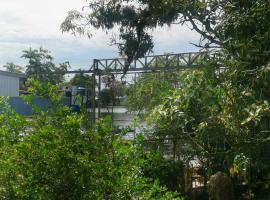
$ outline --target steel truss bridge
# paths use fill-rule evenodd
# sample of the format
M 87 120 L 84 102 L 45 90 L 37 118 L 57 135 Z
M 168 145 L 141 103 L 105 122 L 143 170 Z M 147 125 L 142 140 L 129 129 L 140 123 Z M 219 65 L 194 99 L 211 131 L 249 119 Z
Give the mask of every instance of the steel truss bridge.
M 200 66 L 200 62 L 203 60 L 215 60 L 219 57 L 217 52 L 191 52 L 189 53 L 167 54 L 162 55 L 158 55 L 146 56 L 142 58 L 135 59 L 134 61 L 129 64 L 128 65 L 127 58 L 100 59 L 94 59 L 92 67 L 88 70 L 84 70 L 66 71 L 65 74 L 86 73 L 91 74 L 96 73 L 94 74 L 115 73 L 125 73 L 123 72 L 129 73 L 149 71 L 163 71 L 173 69 L 189 69 L 187 68 L 193 69 Z
M 216 52 L 192 52 L 188 53 L 168 54 L 160 55 L 146 56 L 142 58 L 135 59 L 132 63 L 128 64 L 127 58 L 101 59 L 94 59 L 92 67 L 88 70 L 84 70 L 66 71 L 65 74 L 92 74 L 92 91 L 96 91 L 97 88 L 99 94 L 101 90 L 101 76 L 109 74 L 132 74 L 148 72 L 162 72 L 172 70 L 176 70 L 180 71 L 186 69 L 195 69 L 201 66 L 201 62 L 206 60 L 218 62 L 219 54 Z M 91 96 L 91 110 L 93 122 L 95 122 L 96 118 L 96 93 Z M 98 101 L 98 119 L 101 115 L 101 108 L 100 101 Z

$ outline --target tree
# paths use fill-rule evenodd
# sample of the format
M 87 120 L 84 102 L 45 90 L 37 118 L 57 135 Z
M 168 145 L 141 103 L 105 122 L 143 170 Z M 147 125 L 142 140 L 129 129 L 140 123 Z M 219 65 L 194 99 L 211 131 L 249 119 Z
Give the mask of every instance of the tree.
M 104 74 L 106 75 L 102 77 L 102 81 L 104 85 L 105 86 L 100 95 L 102 103 L 107 106 L 110 104 L 114 106 L 120 104 L 120 98 L 124 96 L 125 94 L 125 85 L 123 81 L 122 83 L 122 79 L 120 80 L 118 79 L 120 78 L 113 74 Z M 105 104 L 108 103 L 107 105 Z
M 27 59 L 29 63 L 26 66 L 26 74 L 27 78 L 34 78 L 32 79 L 38 80 L 44 83 L 50 82 L 54 84 L 58 84 L 64 81 L 64 73 L 69 67 L 69 63 L 67 62 L 59 64 L 58 68 L 53 62 L 53 57 L 51 56 L 49 51 L 44 49 L 41 47 L 38 49 L 34 49 L 30 48 L 29 50 L 24 50 L 23 53 L 22 58 L 23 58 Z
M 86 106 L 90 106 L 91 104 L 91 97 L 92 97 L 94 93 L 93 86 L 93 77 L 87 74 L 79 73 L 81 74 L 75 74 L 75 76 L 71 78 L 68 84 L 69 86 L 73 86 L 85 88 L 86 90 L 84 95 L 86 96 Z M 96 81 L 95 79 L 94 81 Z M 78 101 L 77 99 L 76 101 Z
M 70 85 L 73 86 L 82 87 L 86 89 L 87 100 L 88 99 L 90 99 L 93 94 L 93 77 L 87 74 L 85 74 L 79 73 L 81 74 L 76 74 L 69 82 Z
M 167 191 L 167 189 L 159 185 L 157 181 L 153 181 L 143 176 L 141 172 L 141 166 L 144 162 L 142 152 L 138 144 L 123 141 L 121 135 L 117 136 L 113 133 L 115 129 L 111 124 L 109 119 L 104 119 L 100 121 L 91 128 L 87 128 L 82 120 L 88 113 L 73 114 L 70 109 L 61 103 L 61 96 L 57 92 L 57 86 L 50 83 L 44 84 L 31 80 L 29 89 L 31 93 L 41 95 L 51 100 L 51 106 L 46 110 L 41 110 L 37 107 L 34 108 L 34 112 L 32 120 L 26 118 L 15 113 L 6 103 L 5 99 L 0 99 L 1 108 L 0 119 L 0 135 L 1 139 L 0 152 L 1 156 L 0 165 L 0 198 L 9 200 L 34 199 L 57 200 L 66 199 L 70 200 L 81 199 L 85 200 L 96 199 L 162 199 L 166 200 L 173 199 L 181 199 L 176 193 Z M 33 100 L 31 96 L 25 96 L 25 101 L 30 104 Z
M 92 81 L 92 76 L 85 74 L 76 74 L 70 81 L 70 83 L 71 85 L 85 88 L 89 90 L 92 90 L 93 80 Z
M 70 13 L 62 25 L 62 30 L 80 34 L 89 33 L 89 27 L 107 30 L 118 29 L 119 37 L 115 42 L 121 51 L 128 56 L 129 60 L 140 57 L 150 52 L 154 44 L 149 30 L 177 23 L 191 25 L 192 29 L 200 33 L 202 37 L 198 45 L 203 48 L 215 47 L 220 49 L 220 58 L 214 65 L 219 66 L 221 65 L 227 69 L 221 73 L 216 72 L 212 67 L 212 73 L 217 75 L 213 79 L 218 80 L 218 84 L 207 80 L 208 76 L 200 72 L 194 72 L 183 76 L 184 86 L 167 95 L 163 102 L 154 111 L 155 116 L 156 134 L 171 134 L 180 135 L 196 147 L 203 147 L 207 144 L 206 151 L 208 165 L 223 163 L 232 164 L 235 156 L 242 153 L 249 159 L 250 166 L 248 170 L 250 175 L 249 184 L 259 181 L 266 182 L 265 178 L 269 172 L 270 167 L 268 150 L 270 145 L 269 141 L 270 91 L 270 70 L 269 61 L 270 39 L 269 35 L 270 29 L 270 2 L 266 0 L 237 0 L 233 1 L 225 0 L 216 1 L 212 0 L 199 1 L 171 0 L 159 0 L 155 1 L 149 0 L 102 0 L 89 3 L 86 15 L 74 11 Z M 220 166 L 213 166 L 213 170 L 229 170 Z M 225 136 L 224 150 L 212 147 L 220 147 Z M 217 139 L 217 141 L 207 141 L 208 137 Z M 195 84 L 201 83 L 200 88 Z
M 139 112 L 144 111 L 145 114 L 149 114 L 155 106 L 159 105 L 162 100 L 163 96 L 168 94 L 168 91 L 174 88 L 174 81 L 168 79 L 168 75 L 175 75 L 177 78 L 176 82 L 178 79 L 177 74 L 162 72 L 159 73 L 149 73 L 143 74 L 137 78 L 136 83 L 133 84 L 128 87 L 126 91 L 127 95 L 127 106 L 130 111 L 137 111 Z
M 172 68 L 177 66 L 175 60 L 170 58 L 161 58 L 153 64 L 153 63 L 148 66 L 154 72 L 140 73 L 136 74 L 136 79 L 134 76 L 134 83 L 127 87 L 126 91 L 127 99 L 127 106 L 130 111 L 135 111 L 139 112 L 144 111 L 143 113 L 147 114 L 151 113 L 152 109 L 156 106 L 159 105 L 165 95 L 167 95 L 169 91 L 179 86 L 180 82 L 179 77 L 180 72 L 176 70 L 166 70 L 165 63 L 169 63 Z M 155 72 L 155 68 L 159 68 L 159 70 Z
M 6 71 L 14 73 L 22 73 L 23 69 L 24 68 L 20 66 L 13 63 L 14 62 L 9 62 L 5 65 L 3 65 L 3 68 L 7 69 L 6 70 Z
M 242 163 L 247 163 L 248 167 L 243 170 L 248 178 L 247 180 L 256 195 L 262 195 L 257 188 L 256 183 L 259 182 L 266 184 L 260 187 L 266 190 L 267 180 L 265 179 L 270 169 L 270 163 L 268 158 L 270 144 L 269 135 L 269 120 L 270 108 L 267 100 L 260 100 L 252 89 L 238 85 L 237 89 L 227 77 L 232 78 L 231 73 L 219 74 L 219 77 L 209 77 L 208 73 L 198 70 L 190 72 L 186 72 L 181 75 L 181 89 L 176 89 L 164 96 L 160 104 L 155 108 L 150 117 L 151 124 L 154 130 L 150 136 L 165 140 L 172 137 L 172 141 L 176 148 L 176 154 L 180 157 L 189 159 L 195 157 L 201 161 L 202 165 L 202 175 L 210 175 L 218 171 L 228 172 L 231 166 L 235 166 L 240 174 Z M 236 161 L 240 154 L 245 160 L 236 163 Z M 257 78 L 262 79 L 259 75 Z
M 237 58 L 243 62 L 250 62 L 251 66 L 254 65 L 254 61 L 262 63 L 266 63 L 270 60 L 264 55 L 269 53 L 269 39 L 268 35 L 269 29 L 270 4 L 268 0 L 249 0 L 245 1 L 241 0 L 232 1 L 224 0 L 217 1 L 211 0 L 200 1 L 200 0 L 193 1 L 179 0 L 160 0 L 156 1 L 148 0 L 115 0 L 89 1 L 89 3 L 84 9 L 85 12 L 70 11 L 67 17 L 61 27 L 63 31 L 69 31 L 75 34 L 87 34 L 90 38 L 92 35 L 91 31 L 93 28 L 106 30 L 118 29 L 119 37 L 115 42 L 121 51 L 131 59 L 141 57 L 152 50 L 154 44 L 151 36 L 149 30 L 167 25 L 176 24 L 182 25 L 186 24 L 199 33 L 202 37 L 198 45 L 203 48 L 216 47 L 225 48 L 231 57 Z
M 165 140 L 168 138 L 175 138 L 174 144 L 179 141 L 177 149 L 175 153 L 180 157 L 189 159 L 195 156 L 202 161 L 207 158 L 207 159 L 212 165 L 207 167 L 213 171 L 218 170 L 226 169 L 226 164 L 220 160 L 225 158 L 216 152 L 226 151 L 229 149 L 224 149 L 224 126 L 221 122 L 218 115 L 221 111 L 223 105 L 222 100 L 224 97 L 224 92 L 217 82 L 205 72 L 198 70 L 194 71 L 182 72 L 180 80 L 181 82 L 181 88 L 173 89 L 162 97 L 163 98 L 159 105 L 156 106 L 149 118 L 149 120 L 154 127 L 155 131 L 153 135 L 155 137 L 163 138 Z M 220 159 L 217 161 L 214 159 Z
M 2 67 L 6 69 L 6 71 L 13 73 L 23 73 L 23 70 L 24 68 L 20 66 L 15 64 L 12 62 L 8 62 L 7 64 Z M 25 81 L 20 79 L 20 89 L 25 89 Z

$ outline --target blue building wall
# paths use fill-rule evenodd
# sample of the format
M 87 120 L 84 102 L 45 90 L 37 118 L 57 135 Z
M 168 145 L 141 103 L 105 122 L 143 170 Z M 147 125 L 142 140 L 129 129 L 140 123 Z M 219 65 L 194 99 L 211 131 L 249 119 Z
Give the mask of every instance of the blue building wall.
M 27 116 L 31 116 L 33 114 L 31 106 L 27 104 L 23 101 L 22 97 L 10 97 L 8 101 L 12 108 L 19 114 Z M 51 103 L 49 100 L 39 97 L 34 97 L 33 102 L 35 106 L 37 106 L 43 110 L 45 110 L 49 107 Z M 69 100 L 67 99 L 63 99 L 63 104 L 65 105 L 69 105 Z

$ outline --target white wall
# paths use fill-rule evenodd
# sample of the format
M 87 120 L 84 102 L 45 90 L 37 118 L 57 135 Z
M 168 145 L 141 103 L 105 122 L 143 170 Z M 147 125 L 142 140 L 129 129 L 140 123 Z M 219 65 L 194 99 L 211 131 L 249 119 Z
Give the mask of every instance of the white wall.
M 19 79 L 18 77 L 14 77 L 3 75 L 0 74 L 0 96 L 7 96 L 14 97 L 19 96 Z

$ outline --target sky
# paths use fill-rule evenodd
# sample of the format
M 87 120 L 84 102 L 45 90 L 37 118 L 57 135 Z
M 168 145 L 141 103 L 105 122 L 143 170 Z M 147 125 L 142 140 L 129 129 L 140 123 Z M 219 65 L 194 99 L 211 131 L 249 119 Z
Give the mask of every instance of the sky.
M 93 59 L 104 58 L 111 58 L 118 57 L 118 49 L 114 46 L 109 46 L 109 41 L 110 35 L 106 35 L 103 31 L 95 31 L 95 35 L 90 39 L 82 36 L 76 37 L 68 33 L 62 33 L 60 26 L 70 10 L 81 10 L 86 3 L 86 0 L 0 0 L 0 68 L 9 61 L 22 66 L 26 66 L 26 60 L 21 58 L 22 51 L 30 48 L 37 48 L 42 47 L 49 50 L 54 58 L 55 63 L 60 63 L 69 61 L 73 69 L 89 69 Z M 196 49 L 190 42 L 196 43 L 199 39 L 199 35 L 187 27 L 182 27 L 178 25 L 174 25 L 170 27 L 159 28 L 153 32 L 155 44 L 154 50 L 154 54 L 173 53 L 196 51 Z

